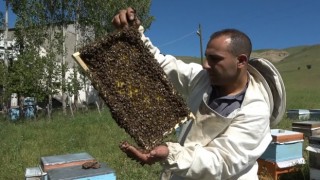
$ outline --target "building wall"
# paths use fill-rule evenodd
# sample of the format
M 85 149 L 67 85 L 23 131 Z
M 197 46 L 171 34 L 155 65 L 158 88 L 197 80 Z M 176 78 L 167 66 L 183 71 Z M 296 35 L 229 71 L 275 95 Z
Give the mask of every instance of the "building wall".
M 72 74 L 73 70 L 72 68 L 76 65 L 77 67 L 77 64 L 72 57 L 72 56 L 76 51 L 76 33 L 75 26 L 73 25 L 69 25 L 66 29 L 65 33 L 66 33 L 65 45 L 66 47 L 66 61 L 69 69 L 66 73 L 66 80 Z M 78 99 L 78 103 L 81 104 L 91 104 L 99 100 L 98 94 L 96 90 L 91 86 L 91 82 L 87 82 L 84 88 L 79 91 Z M 19 50 L 14 48 L 16 44 L 16 42 L 14 36 L 14 29 L 10 29 L 8 33 L 7 46 L 7 52 L 8 50 L 9 57 L 13 58 L 13 60 L 17 60 L 18 51 Z M 4 60 L 4 36 L 3 32 L 0 32 L 0 61 Z M 56 100 L 61 101 L 61 96 L 62 98 L 61 91 L 54 96 Z M 40 52 L 42 56 L 46 54 L 46 52 L 44 48 L 43 47 Z M 85 33 L 90 33 L 91 31 L 89 28 L 87 32 L 82 32 L 82 34 Z M 81 34 L 79 34 L 79 39 L 81 42 Z M 78 78 L 80 82 L 80 75 L 78 75 Z M 74 99 L 72 95 L 72 104 Z M 62 59 L 61 55 L 60 57 L 56 58 Z

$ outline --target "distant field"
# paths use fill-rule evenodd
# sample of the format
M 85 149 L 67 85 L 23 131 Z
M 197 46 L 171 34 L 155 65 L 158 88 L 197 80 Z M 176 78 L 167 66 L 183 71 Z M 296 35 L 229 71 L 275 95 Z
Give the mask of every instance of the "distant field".
M 287 105 L 288 109 L 320 109 L 320 49 L 320 45 L 316 46 L 313 46 L 287 49 L 291 55 L 286 58 L 282 61 L 276 64 L 275 64 L 281 73 L 284 80 L 287 92 Z

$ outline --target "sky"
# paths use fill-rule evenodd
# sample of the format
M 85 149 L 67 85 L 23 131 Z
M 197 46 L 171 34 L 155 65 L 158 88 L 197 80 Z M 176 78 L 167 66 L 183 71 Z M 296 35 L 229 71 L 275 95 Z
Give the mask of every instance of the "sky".
M 153 44 L 160 48 L 162 53 L 180 56 L 187 56 L 200 57 L 200 36 L 196 35 L 200 24 L 201 26 L 203 51 L 204 51 L 208 40 L 211 34 L 216 31 L 226 28 L 235 28 L 240 30 L 247 34 L 251 39 L 254 50 L 265 49 L 280 49 L 303 45 L 311 45 L 320 44 L 320 0 L 225 0 L 221 1 L 215 0 L 152 0 L 150 15 L 155 16 L 155 20 L 145 34 L 150 38 Z M 4 12 L 4 1 L 0 0 L 0 11 Z M 10 12 L 9 19 L 13 19 L 14 15 Z M 13 28 L 13 22 L 8 25 Z

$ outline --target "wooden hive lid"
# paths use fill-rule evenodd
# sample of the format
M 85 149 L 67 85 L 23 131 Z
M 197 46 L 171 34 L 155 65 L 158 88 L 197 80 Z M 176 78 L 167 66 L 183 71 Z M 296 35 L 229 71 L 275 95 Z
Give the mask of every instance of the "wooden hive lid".
M 315 144 L 320 145 L 320 135 L 312 135 L 314 136 L 310 136 L 309 139 L 309 144 Z
M 271 129 L 272 141 L 272 142 L 281 143 L 285 142 L 296 141 L 303 140 L 303 133 L 292 131 L 280 129 Z
M 296 122 L 292 122 L 292 126 L 294 127 L 309 128 L 319 128 L 320 126 L 320 121 L 300 121 Z

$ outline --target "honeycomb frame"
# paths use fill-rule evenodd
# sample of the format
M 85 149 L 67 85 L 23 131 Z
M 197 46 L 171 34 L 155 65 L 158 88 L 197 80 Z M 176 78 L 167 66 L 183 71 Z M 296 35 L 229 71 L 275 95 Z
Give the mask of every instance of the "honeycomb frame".
M 143 42 L 140 34 L 137 29 L 131 28 L 127 28 L 122 30 L 113 32 L 98 40 L 84 46 L 77 52 L 73 54 L 73 57 L 86 73 L 95 89 L 99 92 L 99 96 L 103 99 L 109 108 L 113 118 L 119 126 L 125 130 L 135 141 L 140 148 L 148 150 L 162 143 L 165 137 L 173 132 L 174 129 L 190 118 L 190 111 L 181 95 L 176 91 L 164 72 L 160 65 Z

